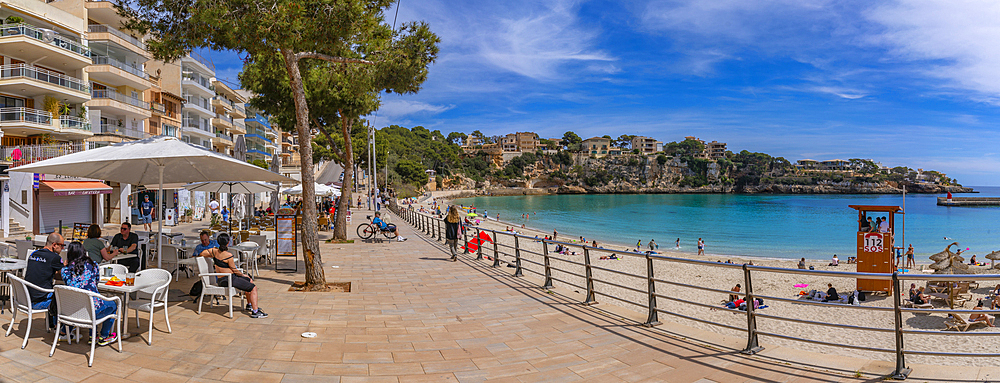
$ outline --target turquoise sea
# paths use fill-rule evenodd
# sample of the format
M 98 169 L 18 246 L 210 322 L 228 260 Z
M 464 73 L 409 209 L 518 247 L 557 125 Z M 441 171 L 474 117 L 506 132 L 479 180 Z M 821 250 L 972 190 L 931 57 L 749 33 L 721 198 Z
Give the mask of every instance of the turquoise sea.
M 855 254 L 857 213 L 847 205 L 904 205 L 903 195 L 824 195 L 610 194 L 606 195 L 567 195 L 480 197 L 460 199 L 456 203 L 475 206 L 481 215 L 486 210 L 492 219 L 499 212 L 501 220 L 547 231 L 557 230 L 561 235 L 585 236 L 587 240 L 634 245 L 640 238 L 644 246 L 653 238 L 661 249 L 672 249 L 677 238 L 681 239 L 681 251 L 695 253 L 698 237 L 705 239 L 707 254 L 742 255 L 781 258 L 829 259 L 836 253 L 843 260 Z M 978 254 L 980 258 L 991 251 L 1000 249 L 1000 207 L 945 207 L 936 205 L 936 195 L 906 194 L 904 234 L 906 243 L 914 245 L 918 262 L 928 262 L 927 257 L 942 250 L 951 242 L 959 242 L 962 249 L 969 248 L 967 255 Z M 979 194 L 957 194 L 968 196 L 1000 196 L 1000 187 L 973 187 Z M 527 212 L 532 214 L 527 220 L 520 216 Z

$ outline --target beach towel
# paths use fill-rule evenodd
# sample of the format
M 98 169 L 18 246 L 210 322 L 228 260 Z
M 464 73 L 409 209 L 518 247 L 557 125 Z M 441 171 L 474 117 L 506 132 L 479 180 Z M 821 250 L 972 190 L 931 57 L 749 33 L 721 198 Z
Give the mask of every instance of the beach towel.
M 809 284 L 796 284 L 792 286 L 796 288 L 804 288 L 809 286 Z

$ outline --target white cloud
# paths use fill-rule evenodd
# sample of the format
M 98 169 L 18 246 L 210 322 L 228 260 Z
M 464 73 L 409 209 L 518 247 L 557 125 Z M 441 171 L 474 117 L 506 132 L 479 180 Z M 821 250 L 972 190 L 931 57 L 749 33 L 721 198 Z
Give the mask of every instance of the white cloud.
M 941 2 L 937 1 L 917 0 L 902 2 L 898 1 L 875 8 L 868 13 L 868 18 L 885 26 L 884 32 L 873 38 L 873 42 L 885 44 L 898 59 L 923 61 L 930 68 L 922 71 L 928 76 L 947 80 L 950 86 L 982 92 L 992 98 L 1000 96 L 1000 46 L 996 44 L 1000 37 L 1000 3 L 986 0 L 956 1 Z
M 845 88 L 838 87 L 824 86 L 817 86 L 815 87 L 811 87 L 810 90 L 815 92 L 831 94 L 842 98 L 851 100 L 858 99 L 865 97 L 867 94 L 864 93 L 857 90 Z
M 454 105 L 435 105 L 423 102 L 398 99 L 400 100 L 388 100 L 383 102 L 378 112 L 387 117 L 398 117 L 416 114 L 437 114 L 446 111 L 455 107 Z

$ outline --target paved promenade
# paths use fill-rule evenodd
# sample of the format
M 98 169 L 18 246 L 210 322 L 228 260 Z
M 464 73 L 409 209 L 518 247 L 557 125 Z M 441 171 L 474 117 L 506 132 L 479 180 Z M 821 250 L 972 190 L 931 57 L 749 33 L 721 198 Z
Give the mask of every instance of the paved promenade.
M 303 280 L 300 274 L 279 274 L 268 268 L 257 280 L 263 307 L 271 316 L 256 320 L 237 310 L 234 321 L 225 316 L 225 307 L 207 307 L 200 316 L 195 313 L 196 305 L 183 295 L 195 280 L 183 278 L 172 286 L 170 315 L 173 333 L 168 334 L 160 312 L 155 319 L 152 346 L 145 345 L 147 317 L 140 313 L 139 328 L 132 327 L 121 354 L 110 347 L 98 348 L 93 368 L 86 367 L 88 346 L 61 344 L 52 358 L 47 357 L 52 338 L 37 320 L 27 350 L 19 350 L 25 320 L 10 337 L 0 339 L 0 376 L 3 381 L 140 381 L 145 383 L 197 381 L 266 382 L 469 382 L 485 381 L 534 382 L 588 381 L 599 382 L 638 382 L 849 381 L 872 379 L 891 370 L 891 364 L 833 358 L 834 366 L 818 367 L 786 362 L 796 351 L 778 348 L 769 349 L 769 355 L 749 357 L 737 354 L 743 340 L 706 336 L 698 343 L 682 338 L 685 328 L 667 323 L 653 330 L 639 326 L 634 314 L 609 307 L 582 307 L 572 291 L 547 293 L 534 280 L 512 277 L 510 268 L 495 268 L 466 256 L 456 263 L 449 262 L 441 246 L 418 236 L 403 223 L 400 232 L 411 239 L 406 242 L 323 244 L 326 277 L 331 282 L 352 282 L 351 293 L 299 293 L 286 291 L 293 280 Z M 317 332 L 316 338 L 302 338 L 302 332 Z M 10 315 L 0 315 L 5 331 Z M 865 373 L 862 379 L 855 378 L 855 370 Z

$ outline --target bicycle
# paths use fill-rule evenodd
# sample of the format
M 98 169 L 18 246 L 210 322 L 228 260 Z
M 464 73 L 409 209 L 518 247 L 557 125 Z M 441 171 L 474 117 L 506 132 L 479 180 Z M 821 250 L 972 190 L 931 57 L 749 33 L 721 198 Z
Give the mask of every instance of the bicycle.
M 367 215 L 368 222 L 361 223 L 357 228 L 357 233 L 360 238 L 365 240 L 373 238 L 377 233 L 382 233 L 386 238 L 391 239 L 395 239 L 397 235 L 395 230 L 381 229 L 378 225 L 371 223 L 372 217 Z

